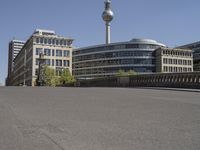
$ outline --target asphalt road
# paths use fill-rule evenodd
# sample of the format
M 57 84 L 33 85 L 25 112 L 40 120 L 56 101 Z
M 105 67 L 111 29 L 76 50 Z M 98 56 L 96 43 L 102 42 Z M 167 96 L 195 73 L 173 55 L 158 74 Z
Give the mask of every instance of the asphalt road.
M 194 92 L 170 91 L 166 90 L 115 88 L 44 88 L 0 87 L 0 150 L 200 150 L 200 93 Z

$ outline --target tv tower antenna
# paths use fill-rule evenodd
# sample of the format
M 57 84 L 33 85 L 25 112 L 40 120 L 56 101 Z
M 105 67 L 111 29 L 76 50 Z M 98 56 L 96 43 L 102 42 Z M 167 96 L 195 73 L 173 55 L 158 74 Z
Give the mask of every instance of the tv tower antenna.
M 105 22 L 106 26 L 106 44 L 110 44 L 110 23 L 113 19 L 114 18 L 114 14 L 111 9 L 111 0 L 105 0 L 105 9 L 102 15 L 102 17 Z

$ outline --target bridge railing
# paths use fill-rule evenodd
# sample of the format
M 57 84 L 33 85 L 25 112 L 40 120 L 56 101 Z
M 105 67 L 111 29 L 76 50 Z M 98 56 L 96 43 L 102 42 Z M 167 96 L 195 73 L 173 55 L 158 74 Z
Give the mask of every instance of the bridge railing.
M 192 72 L 188 73 L 162 73 L 148 74 L 144 74 L 129 76 L 122 76 L 116 77 L 118 76 L 102 78 L 86 80 L 79 80 L 78 84 L 76 85 L 81 86 L 86 86 L 90 87 L 92 86 L 97 87 L 101 86 L 99 87 L 162 87 L 181 88 L 200 88 L 200 72 Z
M 189 73 L 169 73 L 151 74 L 134 76 L 130 76 L 129 79 L 129 86 L 133 86 L 138 87 L 136 86 L 155 87 L 167 87 L 184 88 L 200 88 L 200 72 L 193 72 Z

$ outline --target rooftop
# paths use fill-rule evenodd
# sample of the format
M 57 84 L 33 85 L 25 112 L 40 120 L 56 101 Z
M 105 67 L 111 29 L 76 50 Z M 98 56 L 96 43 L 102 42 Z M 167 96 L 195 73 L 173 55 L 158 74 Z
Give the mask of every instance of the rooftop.
M 33 34 L 46 35 L 56 35 L 55 31 L 51 30 L 40 29 L 36 29 Z

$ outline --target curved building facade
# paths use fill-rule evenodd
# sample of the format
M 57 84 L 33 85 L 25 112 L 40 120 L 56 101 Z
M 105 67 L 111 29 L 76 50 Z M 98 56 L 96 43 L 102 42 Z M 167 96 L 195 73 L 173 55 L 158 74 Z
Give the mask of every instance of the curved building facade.
M 154 50 L 160 47 L 167 47 L 163 44 L 159 43 L 156 41 L 148 39 L 133 39 L 133 40 L 126 42 L 112 43 L 108 45 L 104 44 L 105 45 L 100 45 L 82 48 L 80 48 L 73 50 L 73 74 L 76 78 L 80 79 L 89 78 L 95 78 L 116 75 L 119 70 L 123 70 L 126 72 L 130 70 L 134 70 L 135 72 L 142 73 L 148 73 L 155 72 L 156 70 L 155 62 L 155 58 L 153 54 Z

